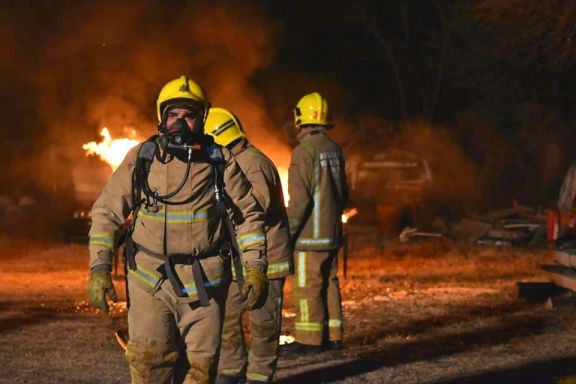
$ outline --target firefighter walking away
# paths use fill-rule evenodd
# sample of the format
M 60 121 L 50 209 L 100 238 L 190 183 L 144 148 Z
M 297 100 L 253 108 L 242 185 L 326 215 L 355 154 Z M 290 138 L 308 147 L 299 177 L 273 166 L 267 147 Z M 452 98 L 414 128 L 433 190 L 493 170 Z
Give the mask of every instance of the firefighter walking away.
M 292 292 L 297 315 L 295 325 L 295 342 L 281 346 L 281 353 L 287 355 L 298 355 L 318 352 L 324 349 L 338 350 L 342 349 L 343 325 L 341 298 L 337 272 L 338 267 L 337 256 L 343 240 L 341 217 L 348 198 L 344 158 L 341 148 L 328 137 L 328 132 L 333 126 L 330 116 L 327 101 L 318 93 L 314 92 L 303 97 L 297 104 L 294 110 L 294 117 L 300 143 L 293 151 L 289 171 L 289 193 L 290 197 L 288 211 L 291 238 L 294 243 L 295 274 L 292 280 Z

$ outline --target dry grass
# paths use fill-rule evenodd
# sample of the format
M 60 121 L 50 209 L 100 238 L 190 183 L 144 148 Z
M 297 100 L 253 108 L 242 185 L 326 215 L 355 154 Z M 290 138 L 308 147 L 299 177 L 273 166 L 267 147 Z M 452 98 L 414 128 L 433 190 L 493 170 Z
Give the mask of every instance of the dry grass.
M 345 343 L 347 347 L 343 354 L 325 354 L 299 359 L 281 359 L 277 377 L 283 382 L 322 382 L 383 382 L 406 383 L 454 380 L 488 370 L 500 370 L 534 362 L 576 355 L 573 312 L 551 311 L 544 305 L 523 302 L 516 299 L 516 281 L 543 281 L 547 279 L 539 266 L 550 257 L 546 250 L 528 250 L 467 247 L 447 242 L 431 242 L 417 244 L 390 244 L 382 249 L 367 247 L 355 250 L 349 259 L 349 277 L 340 279 L 345 313 Z M 50 243 L 32 243 L 0 238 L 0 349 L 0 381 L 46 383 L 66 382 L 125 383 L 129 379 L 123 356 L 112 335 L 112 329 L 121 325 L 126 312 L 120 307 L 116 308 L 112 319 L 102 318 L 86 306 L 84 293 L 87 276 L 87 251 L 85 246 Z M 294 318 L 289 315 L 294 313 L 288 283 L 282 333 L 292 333 Z M 118 292 L 123 292 L 120 279 L 117 283 Z

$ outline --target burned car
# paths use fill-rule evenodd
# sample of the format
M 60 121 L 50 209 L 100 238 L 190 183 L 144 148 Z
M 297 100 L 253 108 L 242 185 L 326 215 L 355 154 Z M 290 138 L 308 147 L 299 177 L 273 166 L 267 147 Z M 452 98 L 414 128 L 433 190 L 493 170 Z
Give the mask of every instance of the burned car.
M 359 214 L 357 220 L 366 225 L 376 225 L 383 236 L 396 236 L 405 226 L 418 227 L 425 226 L 427 193 L 433 181 L 432 172 L 426 160 L 417 154 L 400 150 L 391 149 L 374 153 L 370 155 L 350 156 L 347 167 L 347 173 L 353 201 L 352 205 L 358 207 Z

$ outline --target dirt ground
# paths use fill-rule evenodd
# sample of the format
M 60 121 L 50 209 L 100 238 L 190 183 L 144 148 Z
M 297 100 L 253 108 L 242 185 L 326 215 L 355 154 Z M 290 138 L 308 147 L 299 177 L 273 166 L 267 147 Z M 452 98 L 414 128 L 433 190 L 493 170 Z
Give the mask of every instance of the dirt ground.
M 345 319 L 345 351 L 336 353 L 328 352 L 304 358 L 280 359 L 276 382 L 284 383 L 569 383 L 569 377 L 576 374 L 576 311 L 567 294 L 553 300 L 564 305 L 555 306 L 549 302 L 530 302 L 517 299 L 517 282 L 548 281 L 539 266 L 552 258 L 547 250 L 532 250 L 485 248 L 436 241 L 417 244 L 389 244 L 381 248 L 354 247 L 348 265 L 348 277 L 341 279 Z M 129 383 L 129 374 L 122 352 L 112 332 L 125 326 L 125 305 L 115 306 L 111 317 L 105 317 L 90 309 L 85 302 L 86 271 L 88 254 L 84 244 L 34 243 L 0 238 L 0 383 Z M 287 286 L 282 334 L 291 335 L 295 314 Z M 122 279 L 117 279 L 117 290 L 123 291 Z

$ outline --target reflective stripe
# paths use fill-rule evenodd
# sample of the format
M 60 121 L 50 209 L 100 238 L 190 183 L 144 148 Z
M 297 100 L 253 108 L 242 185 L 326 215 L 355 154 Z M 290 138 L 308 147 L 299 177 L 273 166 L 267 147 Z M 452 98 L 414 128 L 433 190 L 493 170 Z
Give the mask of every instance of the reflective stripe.
M 295 329 L 300 331 L 317 332 L 323 332 L 324 327 L 322 323 L 301 322 L 300 322 L 296 322 L 295 325 Z
M 91 235 L 90 234 L 89 244 L 90 246 L 97 245 L 103 246 L 110 249 L 113 249 L 114 241 L 114 236 L 113 234 L 105 233 L 95 233 Z
M 330 319 L 328 323 L 328 326 L 331 328 L 341 328 L 343 323 L 341 319 Z
M 309 318 L 309 309 L 307 299 L 301 299 L 299 300 L 300 306 L 300 316 L 301 322 L 305 322 L 304 323 L 308 322 Z
M 329 238 L 321 238 L 317 239 L 307 238 L 301 238 L 297 240 L 297 244 L 306 245 L 326 245 L 331 244 L 333 240 Z
M 235 122 L 231 119 L 224 123 L 219 127 L 210 133 L 213 134 L 211 135 L 218 136 L 219 135 L 226 130 L 235 125 Z
M 167 223 L 174 224 L 184 224 L 196 222 L 206 221 L 208 218 L 208 214 L 207 210 L 194 211 L 192 210 L 184 210 L 180 211 L 171 211 L 167 213 L 166 217 Z M 138 216 L 144 219 L 154 221 L 158 221 L 163 222 L 165 217 L 164 212 L 164 208 L 160 208 L 159 212 L 151 212 L 144 209 L 140 211 Z
M 233 369 L 224 369 L 222 370 L 222 374 L 229 376 L 237 376 L 241 374 L 243 370 L 242 368 L 235 368 Z
M 270 274 L 274 274 L 279 273 L 290 270 L 290 265 L 289 261 L 283 261 L 283 262 L 271 264 L 268 267 L 267 273 Z
M 239 245 L 244 251 L 244 248 L 250 245 L 259 244 L 264 244 L 265 240 L 265 235 L 260 232 L 254 232 L 241 236 L 238 240 Z
M 208 281 L 203 283 L 204 287 L 214 287 L 219 285 L 223 283 L 223 278 L 219 278 L 214 280 Z M 181 290 L 185 293 L 189 293 L 196 294 L 197 290 L 196 285 L 192 283 L 193 284 L 188 284 L 184 286 L 185 287 Z
M 149 285 L 155 288 L 161 279 L 160 275 L 153 272 L 149 271 L 144 268 L 138 265 L 136 270 L 130 270 L 129 268 L 129 273 L 136 278 L 137 278 Z
M 306 286 L 306 253 L 304 252 L 299 252 L 298 255 L 298 287 L 302 287 L 301 288 Z
M 268 376 L 262 375 L 257 373 L 249 372 L 245 375 L 248 380 L 252 380 L 262 382 L 268 382 Z
M 314 173 L 315 184 L 314 193 L 314 198 L 313 219 L 313 237 L 317 239 L 320 235 L 320 169 L 318 161 L 315 166 Z

